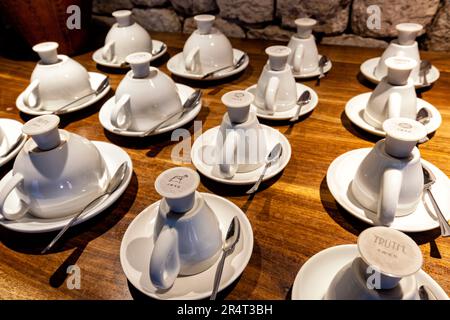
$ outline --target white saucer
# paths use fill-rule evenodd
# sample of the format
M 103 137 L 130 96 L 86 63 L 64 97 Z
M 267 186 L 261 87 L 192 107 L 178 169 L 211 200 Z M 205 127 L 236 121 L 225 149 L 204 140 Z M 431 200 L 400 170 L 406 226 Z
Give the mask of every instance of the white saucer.
M 83 109 L 92 105 L 104 97 L 108 93 L 110 89 L 110 84 L 98 95 L 92 95 L 90 100 L 84 103 L 80 104 L 74 104 L 74 106 L 67 109 L 65 113 L 71 113 Z M 24 93 L 23 91 L 16 100 L 16 107 L 22 112 L 29 115 L 36 116 L 44 115 L 53 113 L 50 111 L 46 111 L 38 109 L 32 109 L 23 104 L 22 97 Z M 92 72 L 88 72 L 90 84 L 92 89 L 96 90 L 100 84 L 105 78 L 106 76 L 100 73 Z
M 335 276 L 343 267 L 354 259 L 359 256 L 357 245 L 352 244 L 350 245 L 340 245 L 325 249 L 316 254 L 307 261 L 300 269 L 295 279 L 292 290 L 292 300 L 322 300 L 332 281 Z M 439 300 L 448 300 L 449 298 L 445 292 L 436 281 L 423 270 L 419 270 L 415 275 L 418 287 L 425 285 L 430 288 Z
M 366 131 L 378 136 L 385 136 L 385 132 L 381 129 L 378 129 L 371 125 L 366 122 L 363 117 L 364 110 L 366 107 L 371 94 L 370 92 L 358 95 L 349 100 L 346 105 L 345 110 L 346 115 L 353 124 Z M 431 118 L 429 122 L 425 126 L 428 134 L 429 134 L 437 130 L 441 124 L 442 118 L 438 109 L 429 103 L 422 99 L 417 98 L 417 110 L 424 108 L 428 110 L 431 114 Z
M 376 213 L 364 208 L 354 197 L 351 192 L 350 187 L 352 181 L 361 162 L 372 148 L 364 148 L 350 151 L 336 158 L 331 164 L 328 169 L 326 178 L 329 190 L 335 199 L 344 209 L 357 218 L 371 225 L 376 225 Z M 426 196 L 426 207 L 421 200 L 416 211 L 406 216 L 396 217 L 390 227 L 405 232 L 421 232 L 431 230 L 439 227 L 438 219 L 428 196 Z M 447 196 L 450 189 L 450 180 L 444 173 L 428 161 L 422 159 L 421 161 L 433 172 L 436 177 L 436 181 L 431 188 L 432 192 L 438 203 L 441 210 L 448 220 L 450 217 L 450 198 Z
M 288 120 L 295 116 L 295 114 L 297 111 L 297 105 L 287 111 L 277 112 L 270 114 L 258 107 L 254 104 L 251 105 L 251 110 L 253 110 L 259 118 L 270 120 Z M 305 85 L 296 82 L 297 94 L 298 98 L 306 89 L 310 92 L 311 96 L 311 100 L 308 104 L 303 106 L 300 113 L 300 117 L 310 112 L 317 106 L 318 102 L 318 96 L 316 92 L 311 88 Z M 257 85 L 256 84 L 245 90 L 255 95 Z
M 208 130 L 195 140 L 191 152 L 191 158 L 194 165 L 198 171 L 208 178 L 221 183 L 232 185 L 241 185 L 254 184 L 258 179 L 263 170 L 263 166 L 253 171 L 245 173 L 236 173 L 233 177 L 228 179 L 221 175 L 217 165 L 212 165 L 208 164 L 203 161 L 203 153 L 206 148 L 210 148 L 215 145 L 219 127 L 215 127 Z M 291 147 L 287 138 L 277 130 L 265 125 L 261 125 L 265 134 L 267 145 L 267 149 L 271 150 L 279 141 L 282 145 L 282 154 L 280 159 L 269 167 L 263 179 L 265 181 L 275 176 L 283 170 L 287 165 L 291 156 Z
M 170 289 L 165 291 L 156 289 L 150 280 L 149 271 L 150 260 L 153 248 L 153 232 L 159 205 L 159 201 L 146 208 L 130 224 L 123 237 L 120 250 L 120 259 L 122 267 L 126 276 L 133 286 L 145 294 L 156 299 L 184 299 L 188 300 L 208 298 L 211 294 L 218 261 L 204 272 L 190 276 L 181 276 L 177 278 L 174 284 Z M 247 266 L 253 251 L 253 233 L 251 225 L 244 213 L 234 204 L 228 200 L 213 194 L 202 193 L 208 204 L 217 215 L 222 233 L 223 238 L 225 238 L 228 227 L 234 216 L 238 216 L 241 227 L 241 236 L 234 251 L 225 261 L 221 282 L 219 290 L 223 290 L 235 281 Z
M 4 133 L 4 137 L 5 141 L 0 146 L 0 152 L 4 152 L 9 146 L 17 141 L 18 137 L 22 135 L 22 123 L 11 119 L 6 119 L 2 118 L 0 121 L 0 127 Z M 15 157 L 19 152 L 22 148 L 26 142 L 26 136 L 23 136 L 22 140 L 16 147 L 16 148 L 4 157 L 0 157 L 0 167 L 7 163 Z
M 114 131 L 115 127 L 111 124 L 110 115 L 114 106 L 115 100 L 115 95 L 109 99 L 105 103 L 102 107 L 99 114 L 99 118 L 100 122 L 104 129 L 117 135 L 129 137 L 139 137 L 142 132 L 130 131 Z M 165 126 L 154 131 L 150 136 L 160 134 L 171 131 L 182 126 L 187 123 L 193 120 L 199 113 L 201 109 L 202 105 L 201 99 L 195 108 L 186 113 L 175 123 Z M 181 101 L 182 105 L 186 101 L 191 94 L 196 90 L 188 86 L 181 84 L 176 84 Z
M 133 169 L 132 161 L 127 153 L 122 149 L 112 144 L 94 141 L 93 143 L 98 149 L 105 161 L 109 174 L 113 175 L 118 168 L 123 162 L 127 161 L 129 167 L 126 175 L 122 183 L 116 191 L 112 194 L 100 205 L 92 210 L 81 216 L 74 224 L 75 225 L 92 218 L 112 205 L 125 191 L 131 180 Z M 37 218 L 29 214 L 21 219 L 14 221 L 5 220 L 0 213 L 0 225 L 4 227 L 18 232 L 31 233 L 37 233 L 48 232 L 62 229 L 70 220 L 72 216 L 54 219 L 47 219 Z M 6 207 L 14 207 L 19 200 L 17 193 L 13 191 L 5 204 Z M 11 170 L 0 182 L 0 190 L 5 185 L 5 181 L 13 174 Z
M 249 57 L 247 56 L 243 64 L 239 68 L 231 70 L 228 69 L 218 72 L 212 76 L 206 79 L 201 79 L 202 75 L 190 73 L 184 67 L 183 55 L 182 51 L 174 56 L 168 61 L 167 66 L 170 72 L 177 76 L 189 79 L 206 81 L 222 79 L 228 77 L 229 77 L 242 71 L 248 66 L 249 62 Z M 238 49 L 233 49 L 234 62 L 238 61 L 244 52 Z
M 95 51 L 92 57 L 95 62 L 100 65 L 103 66 L 111 68 L 115 68 L 128 69 L 129 65 L 125 63 L 125 65 L 122 61 L 120 62 L 109 62 L 104 60 L 101 53 L 103 48 L 100 48 Z M 152 55 L 151 61 L 153 61 L 157 59 L 165 54 L 167 50 L 167 44 L 166 46 L 163 42 L 156 40 L 152 40 L 152 47 L 154 51 L 158 50 L 161 46 L 165 46 L 163 50 L 161 52 L 156 55 Z
M 375 76 L 375 69 L 378 64 L 380 57 L 375 57 L 377 58 L 372 58 L 367 60 L 361 64 L 360 69 L 361 73 L 371 82 L 377 84 L 382 80 Z M 414 87 L 419 88 L 426 87 L 430 86 L 439 79 L 440 73 L 438 69 L 434 66 L 432 66 L 427 75 L 428 86 L 425 86 L 422 81 L 424 80 L 421 77 L 419 78 L 421 82 L 416 82 Z
M 302 79 L 316 77 L 320 75 L 320 70 L 318 66 L 316 70 L 306 73 L 301 73 L 303 74 L 295 73 L 293 72 L 294 77 L 297 79 Z M 332 67 L 332 62 L 329 60 L 324 66 L 323 73 L 324 71 L 324 74 L 330 71 Z M 322 56 L 322 55 L 319 54 L 319 61 Z

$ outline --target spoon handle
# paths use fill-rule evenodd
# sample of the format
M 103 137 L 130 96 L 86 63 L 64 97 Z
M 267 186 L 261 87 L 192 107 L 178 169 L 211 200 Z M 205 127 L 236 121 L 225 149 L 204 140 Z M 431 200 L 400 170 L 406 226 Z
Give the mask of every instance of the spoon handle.
M 227 252 L 225 251 L 224 251 L 217 267 L 214 282 L 214 284 L 211 296 L 210 295 L 210 300 L 215 300 L 219 289 L 220 281 L 221 279 L 224 266 L 224 263 L 227 256 Z
M 301 112 L 301 110 L 305 104 L 306 103 L 302 103 L 298 105 L 295 116 L 290 119 L 291 122 L 294 122 L 298 120 Z
M 427 192 L 433 204 L 433 205 L 436 210 L 441 230 L 441 236 L 446 237 L 450 236 L 450 226 L 439 207 L 430 189 L 426 188 Z
M 264 167 L 263 171 L 259 177 L 257 181 L 252 188 L 247 191 L 246 193 L 248 194 L 252 194 L 256 192 L 259 188 L 259 187 L 268 168 L 270 163 L 267 163 Z
M 75 215 L 64 227 L 48 245 L 41 251 L 41 255 L 45 253 L 53 247 L 53 246 L 69 228 L 75 223 L 78 218 L 88 210 L 95 204 L 97 205 L 103 201 L 100 200 L 103 200 L 108 195 L 107 193 L 98 197 L 92 201 L 82 210 Z

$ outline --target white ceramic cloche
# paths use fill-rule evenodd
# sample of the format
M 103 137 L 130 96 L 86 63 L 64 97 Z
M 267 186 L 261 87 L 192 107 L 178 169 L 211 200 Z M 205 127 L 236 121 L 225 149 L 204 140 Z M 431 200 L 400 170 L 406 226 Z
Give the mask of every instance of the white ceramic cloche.
M 126 60 L 130 65 L 132 70 L 127 73 L 120 83 L 116 91 L 115 100 L 115 105 L 111 114 L 111 123 L 119 129 L 135 131 L 145 131 L 164 120 L 168 116 L 182 109 L 182 105 L 175 82 L 169 77 L 155 67 L 150 67 L 151 54 L 144 52 L 139 52 L 127 56 Z M 175 117 L 173 121 L 177 120 Z
M 105 39 L 105 44 L 102 50 L 102 58 L 106 61 L 114 63 L 123 63 L 128 55 L 137 52 L 145 52 L 152 53 L 152 39 L 148 32 L 136 22 L 132 21 L 132 13 L 128 10 L 119 10 L 112 13 L 116 20 L 116 22 L 109 31 Z
M 150 261 L 150 277 L 153 284 L 160 289 L 169 289 L 179 275 L 190 275 L 197 274 L 206 270 L 212 266 L 220 256 L 222 245 L 222 235 L 217 217 L 206 202 L 202 194 L 196 191 L 200 180 L 199 175 L 191 169 L 183 167 L 177 167 L 165 171 L 159 175 L 155 182 L 156 191 L 163 197 L 160 202 L 155 224 L 154 237 L 155 242 Z
M 34 109 L 44 108 L 46 110 L 52 111 L 57 109 L 64 105 L 92 92 L 93 90 L 91 87 L 87 70 L 79 63 L 65 55 L 57 54 L 58 43 L 54 42 L 44 42 L 33 46 L 33 50 L 40 55 L 40 60 L 36 65 L 31 76 L 30 83 L 24 92 L 22 99 L 25 106 Z M 78 102 L 82 103 L 89 100 L 90 96 Z
M 204 74 L 222 67 L 233 65 L 233 49 L 231 43 L 225 35 L 217 29 L 213 27 L 215 16 L 203 14 L 205 15 L 196 15 L 194 18 L 197 23 L 197 30 L 194 31 L 187 40 L 183 49 L 183 53 L 185 68 L 187 71 L 195 74 Z
M 416 208 L 421 199 L 424 183 L 419 151 L 416 146 L 417 142 L 424 138 L 427 133 L 425 127 L 419 122 L 406 118 L 393 118 L 383 122 L 383 128 L 386 133 L 386 138 L 377 142 L 374 147 L 362 161 L 351 184 L 351 191 L 358 202 L 367 209 L 377 213 L 377 224 L 389 226 L 393 222 L 395 217 L 411 214 Z
M 27 213 L 42 219 L 60 218 L 71 215 L 83 210 L 85 206 L 104 192 L 109 182 L 109 175 L 103 158 L 96 147 L 88 140 L 80 136 L 58 128 L 59 122 L 59 117 L 52 115 L 45 115 L 33 119 L 27 122 L 23 127 L 24 134 L 31 136 L 16 158 L 13 168 L 13 174 L 0 192 L 0 211 L 6 219 L 15 220 L 21 218 Z M 15 212 L 6 212 L 4 204 L 13 190 L 17 190 L 21 203 Z

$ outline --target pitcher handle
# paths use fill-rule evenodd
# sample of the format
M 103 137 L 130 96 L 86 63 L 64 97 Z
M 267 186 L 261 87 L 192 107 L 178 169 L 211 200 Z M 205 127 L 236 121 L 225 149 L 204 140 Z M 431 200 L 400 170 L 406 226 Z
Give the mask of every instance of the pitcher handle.
M 21 199 L 20 202 L 20 207 L 14 212 L 7 212 L 4 207 L 6 201 L 13 190 L 24 181 L 23 174 L 17 173 L 10 178 L 0 192 L 0 211 L 3 216 L 8 220 L 17 220 L 21 218 L 26 215 L 29 210 L 29 200 L 25 200 Z
M 115 48 L 115 42 L 113 41 L 108 41 L 110 42 L 106 43 L 102 49 L 101 54 L 103 59 L 108 62 L 112 62 L 114 58 Z
M 195 72 L 196 70 L 196 60 L 200 52 L 200 47 L 196 47 L 190 51 L 187 55 L 184 62 L 185 62 L 185 67 L 187 71 L 191 72 Z
M 131 124 L 131 115 L 130 98 L 131 98 L 129 94 L 124 94 L 114 106 L 112 110 L 110 118 L 111 124 L 115 127 L 123 130 L 127 130 Z
M 168 227 L 164 227 L 158 237 L 155 243 L 151 257 L 150 264 L 150 277 L 152 282 L 157 288 L 165 290 L 170 288 L 176 280 L 181 268 L 180 262 L 178 242 L 178 234 L 176 230 Z
M 394 92 L 389 95 L 388 102 L 388 119 L 398 117 L 400 117 L 402 101 L 402 99 L 401 95 L 397 92 Z
M 275 105 L 277 92 L 279 88 L 279 82 L 280 82 L 279 78 L 275 77 L 271 77 L 267 85 L 265 93 L 265 103 L 266 109 L 271 113 L 275 113 L 276 109 Z
M 380 186 L 380 195 L 378 209 L 378 220 L 381 225 L 390 226 L 394 220 L 398 204 L 402 183 L 403 176 L 401 170 L 394 168 L 387 168 L 384 172 L 382 178 Z
M 23 99 L 22 100 L 24 105 L 28 107 L 33 109 L 38 107 L 40 105 L 39 86 L 39 80 L 35 78 L 28 86 L 25 90 L 23 95 Z
M 303 45 L 300 44 L 295 48 L 293 60 L 293 68 L 295 73 L 300 73 L 301 71 L 301 65 L 303 58 L 304 53 L 304 49 Z
M 239 144 L 239 134 L 235 131 L 230 131 L 226 136 L 224 144 L 222 150 L 219 167 L 221 172 L 228 178 L 232 178 L 237 171 L 238 167 L 238 163 L 233 163 L 234 157 L 237 151 L 237 148 Z

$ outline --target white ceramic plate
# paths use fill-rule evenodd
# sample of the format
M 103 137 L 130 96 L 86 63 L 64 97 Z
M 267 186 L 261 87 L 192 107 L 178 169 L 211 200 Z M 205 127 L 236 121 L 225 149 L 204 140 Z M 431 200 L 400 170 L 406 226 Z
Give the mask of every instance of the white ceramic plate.
M 115 96 L 113 96 L 103 105 L 100 111 L 99 115 L 99 119 L 102 126 L 108 131 L 118 135 L 130 137 L 138 137 L 142 132 L 126 131 L 114 132 L 115 127 L 111 124 L 110 115 L 114 106 Z M 151 135 L 155 135 L 160 134 L 171 131 L 182 126 L 191 121 L 198 115 L 201 109 L 202 105 L 202 101 L 200 101 L 195 108 L 185 114 L 175 123 L 165 126 L 154 131 Z M 186 101 L 191 94 L 196 90 L 188 86 L 180 84 L 176 84 L 181 101 L 182 105 Z
M 380 57 L 375 57 L 377 58 L 372 58 L 367 60 L 361 64 L 360 69 L 361 73 L 371 82 L 377 84 L 382 80 L 375 76 L 375 69 L 378 64 Z M 424 85 L 423 82 L 416 82 L 414 87 L 419 88 L 426 87 L 430 86 L 439 79 L 440 73 L 438 69 L 433 65 L 429 71 L 428 70 L 427 78 L 429 85 L 427 86 Z M 423 79 L 420 80 L 423 81 Z
M 381 129 L 376 128 L 365 121 L 363 115 L 365 109 L 371 94 L 370 92 L 368 93 L 361 94 L 354 97 L 348 101 L 345 108 L 345 112 L 350 121 L 355 125 L 364 130 L 378 136 L 386 136 L 385 132 Z M 431 114 L 431 119 L 425 126 L 428 134 L 432 133 L 438 129 L 442 122 L 442 118 L 440 112 L 434 106 L 422 99 L 417 98 L 417 110 L 424 108 L 428 110 Z
M 149 270 L 150 260 L 154 244 L 153 239 L 154 226 L 159 205 L 159 201 L 146 208 L 132 221 L 123 237 L 120 250 L 120 260 L 124 273 L 133 286 L 143 293 L 155 299 L 185 299 L 190 300 L 208 298 L 211 294 L 218 261 L 211 267 L 205 271 L 195 275 L 178 277 L 172 287 L 168 290 L 159 290 L 154 287 L 150 279 Z M 241 227 L 241 236 L 234 251 L 225 261 L 222 277 L 219 290 L 223 290 L 235 281 L 247 266 L 253 251 L 253 233 L 251 225 L 244 213 L 234 204 L 228 200 L 213 194 L 202 193 L 211 209 L 216 213 L 222 233 L 223 238 L 225 238 L 228 227 L 234 216 L 238 216 Z
M 253 171 L 245 173 L 236 173 L 233 177 L 228 179 L 221 175 L 217 165 L 212 165 L 208 164 L 203 161 L 203 153 L 206 148 L 210 148 L 215 145 L 219 127 L 215 127 L 208 130 L 195 140 L 191 152 L 191 158 L 194 165 L 198 171 L 208 178 L 221 183 L 232 185 L 241 185 L 254 184 L 258 179 L 263 170 L 263 166 Z M 291 147 L 289 142 L 285 136 L 277 130 L 265 125 L 261 125 L 264 131 L 267 143 L 267 149 L 271 150 L 279 141 L 282 145 L 282 154 L 279 160 L 269 167 L 263 179 L 265 181 L 273 177 L 282 171 L 287 165 L 291 156 Z
M 277 112 L 270 114 L 259 108 L 254 104 L 251 105 L 251 110 L 254 111 L 259 118 L 270 120 L 288 120 L 295 116 L 298 107 L 296 105 L 292 108 L 286 111 Z M 318 96 L 316 92 L 311 88 L 305 85 L 296 82 L 297 94 L 298 98 L 306 89 L 310 92 L 311 96 L 311 100 L 308 104 L 303 106 L 300 113 L 300 117 L 310 112 L 317 106 L 318 102 Z M 256 92 L 256 85 L 253 85 L 245 90 L 251 93 L 255 96 Z
M 318 67 L 316 70 L 306 73 L 301 74 L 293 72 L 294 77 L 297 79 L 302 79 L 316 77 L 320 75 L 320 70 Z M 332 62 L 329 60 L 324 66 L 324 71 L 323 69 L 324 74 L 325 74 L 331 70 L 332 66 Z M 319 61 L 322 56 L 322 55 L 319 54 Z
M 92 95 L 90 100 L 84 103 L 80 104 L 76 104 L 72 107 L 67 108 L 66 113 L 71 113 L 88 107 L 92 105 L 104 97 L 108 93 L 110 89 L 110 84 L 98 95 Z M 53 113 L 50 111 L 46 111 L 38 109 L 32 109 L 24 105 L 22 97 L 24 93 L 23 91 L 16 100 L 16 105 L 19 110 L 24 113 L 29 115 L 36 116 L 44 115 Z M 106 76 L 100 73 L 92 72 L 88 72 L 90 84 L 92 89 L 96 90 L 100 84 L 105 78 Z
M 322 300 L 332 281 L 335 276 L 343 267 L 354 259 L 359 256 L 357 245 L 352 244 L 350 245 L 340 245 L 326 249 L 316 254 L 307 261 L 300 269 L 295 279 L 292 290 L 292 300 Z M 430 288 L 439 300 L 449 300 L 448 296 L 438 283 L 431 278 L 425 271 L 419 270 L 415 276 L 418 287 L 425 285 Z
M 126 175 L 122 183 L 115 192 L 108 197 L 103 203 L 81 216 L 73 225 L 76 225 L 94 217 L 112 205 L 126 190 L 131 180 L 133 169 L 132 161 L 127 153 L 122 149 L 110 143 L 100 142 L 95 141 L 94 144 L 98 149 L 105 161 L 109 173 L 112 176 L 122 163 L 126 161 L 129 167 Z M 3 218 L 0 213 L 0 224 L 4 227 L 18 232 L 31 233 L 37 233 L 48 232 L 62 229 L 70 220 L 72 216 L 54 219 L 47 219 L 37 218 L 29 214 L 21 219 L 14 221 L 9 221 Z M 19 200 L 17 193 L 13 191 L 5 203 L 6 208 L 15 208 Z M 5 184 L 6 180 L 13 174 L 11 170 L 0 182 L 0 190 Z
M 102 48 L 96 50 L 93 55 L 92 57 L 95 62 L 100 65 L 111 68 L 115 68 L 128 69 L 130 65 L 126 64 L 123 64 L 123 62 L 118 62 L 116 63 L 105 61 L 102 56 L 101 51 L 102 53 Z M 164 48 L 161 52 L 156 55 L 152 55 L 151 61 L 153 61 L 157 59 L 165 54 L 167 50 L 167 45 L 164 43 L 160 41 L 156 40 L 152 40 L 152 44 L 153 52 L 157 51 L 158 50 L 163 46 L 165 47 Z
M 327 173 L 327 183 L 330 191 L 337 202 L 352 215 L 365 222 L 371 225 L 376 225 L 376 213 L 364 208 L 353 196 L 350 189 L 350 185 L 361 162 L 370 151 L 370 148 L 363 148 L 350 151 L 340 156 L 333 161 L 329 167 Z M 426 207 L 421 200 L 416 211 L 406 216 L 396 217 L 390 227 L 405 232 L 421 232 L 430 230 L 440 227 L 433 206 L 426 195 Z M 436 181 L 431 188 L 434 196 L 446 218 L 450 219 L 450 198 L 448 197 L 450 188 L 450 180 L 444 173 L 428 161 L 422 159 L 421 161 L 430 169 L 436 177 Z
M 0 146 L 0 152 L 4 152 L 12 144 L 16 141 L 18 137 L 22 135 L 22 123 L 11 119 L 0 119 L 0 127 L 3 132 L 5 137 L 5 141 Z M 8 154 L 4 157 L 0 157 L 0 167 L 7 163 L 15 157 L 19 152 L 22 148 L 26 142 L 26 136 L 24 135 L 21 142 Z
M 238 73 L 244 70 L 248 66 L 249 62 L 249 56 L 246 57 L 244 63 L 238 68 L 232 70 L 228 69 L 218 72 L 212 76 L 208 78 L 203 80 L 201 79 L 202 75 L 194 74 L 187 71 L 184 66 L 183 55 L 182 51 L 174 56 L 168 61 L 167 66 L 170 72 L 178 76 L 189 79 L 205 81 L 209 81 L 214 80 L 226 78 Z M 239 60 L 244 53 L 244 52 L 238 49 L 233 49 L 233 53 L 234 57 L 233 61 L 235 62 Z

